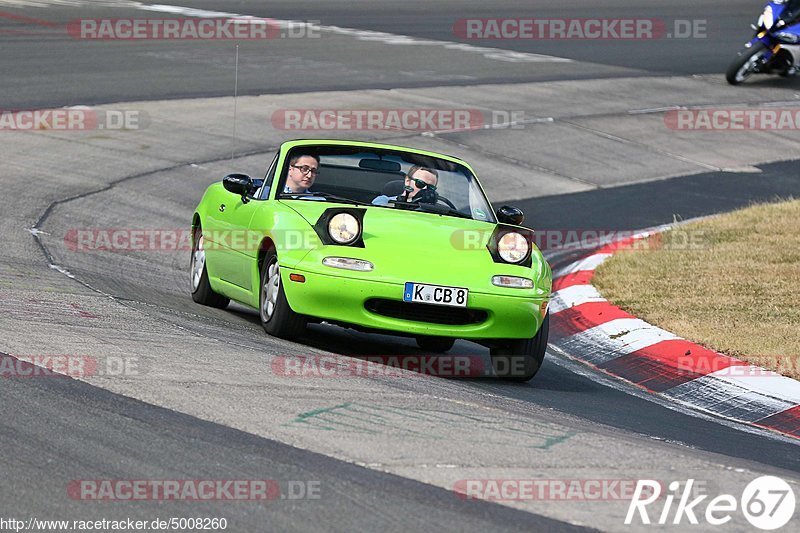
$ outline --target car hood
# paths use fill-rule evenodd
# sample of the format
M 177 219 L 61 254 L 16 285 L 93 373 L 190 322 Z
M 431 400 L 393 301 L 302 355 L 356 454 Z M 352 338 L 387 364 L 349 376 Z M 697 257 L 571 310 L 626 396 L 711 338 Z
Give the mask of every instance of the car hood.
M 308 255 L 308 264 L 316 270 L 321 261 L 320 255 L 348 257 L 369 260 L 376 268 L 370 273 L 356 272 L 325 267 L 326 273 L 348 277 L 370 278 L 391 283 L 403 283 L 408 281 L 441 285 L 462 286 L 478 290 L 497 290 L 491 284 L 491 276 L 501 274 L 531 277 L 537 274 L 527 267 L 495 263 L 486 246 L 497 225 L 492 223 L 424 212 L 402 210 L 380 207 L 364 207 L 313 201 L 292 201 L 287 203 L 313 226 L 325 210 L 332 207 L 364 209 L 363 234 L 364 247 L 325 246 Z M 539 251 L 535 251 L 534 269 L 538 270 Z

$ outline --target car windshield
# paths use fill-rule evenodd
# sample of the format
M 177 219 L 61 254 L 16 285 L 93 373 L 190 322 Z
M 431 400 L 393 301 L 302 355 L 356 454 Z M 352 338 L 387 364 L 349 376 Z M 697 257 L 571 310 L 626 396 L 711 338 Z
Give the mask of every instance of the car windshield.
M 298 200 L 318 200 L 356 204 L 379 208 L 426 211 L 445 215 L 490 222 L 496 222 L 490 205 L 471 172 L 465 166 L 443 159 L 404 151 L 346 146 L 306 146 L 295 148 L 289 153 L 281 173 L 278 198 Z M 315 157 L 319 160 L 318 171 L 314 176 Z

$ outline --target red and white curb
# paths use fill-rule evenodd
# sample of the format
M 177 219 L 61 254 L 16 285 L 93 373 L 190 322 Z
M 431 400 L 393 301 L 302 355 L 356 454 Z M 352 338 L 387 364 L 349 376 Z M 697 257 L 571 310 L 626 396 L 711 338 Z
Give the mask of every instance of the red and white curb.
M 551 342 L 569 355 L 606 373 L 623 379 L 651 392 L 700 410 L 733 420 L 780 432 L 800 439 L 800 382 L 705 348 L 652 325 L 629 314 L 608 302 L 591 283 L 596 268 L 620 249 L 630 248 L 634 241 L 647 237 L 660 230 L 643 232 L 597 249 L 592 255 L 555 270 L 551 303 Z

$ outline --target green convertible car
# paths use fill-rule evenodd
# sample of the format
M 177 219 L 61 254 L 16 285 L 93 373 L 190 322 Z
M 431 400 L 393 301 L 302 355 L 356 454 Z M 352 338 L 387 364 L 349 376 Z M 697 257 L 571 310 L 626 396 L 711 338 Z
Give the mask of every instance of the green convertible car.
M 548 306 L 552 282 L 551 268 L 533 243 L 533 231 L 520 226 L 524 216 L 518 208 L 504 206 L 494 212 L 470 166 L 457 158 L 416 149 L 366 142 L 331 140 L 295 140 L 282 144 L 263 180 L 233 173 L 207 189 L 192 218 L 191 294 L 196 303 L 225 308 L 231 299 L 259 310 L 264 329 L 271 335 L 291 340 L 302 335 L 307 323 L 323 321 L 361 330 L 415 337 L 421 349 L 441 353 L 451 349 L 456 339 L 466 339 L 490 347 L 494 375 L 514 380 L 528 380 L 536 374 L 544 358 L 549 330 Z

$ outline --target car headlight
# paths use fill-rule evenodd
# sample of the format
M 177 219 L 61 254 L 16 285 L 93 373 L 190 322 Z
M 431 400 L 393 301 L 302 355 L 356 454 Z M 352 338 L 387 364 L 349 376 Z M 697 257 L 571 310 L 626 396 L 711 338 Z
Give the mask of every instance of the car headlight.
M 351 244 L 358 238 L 360 231 L 359 222 L 354 216 L 348 213 L 338 213 L 331 218 L 328 224 L 328 232 L 331 238 L 338 244 Z
M 530 245 L 522 234 L 515 232 L 507 232 L 500 239 L 497 246 L 497 251 L 500 257 L 505 261 L 509 263 L 519 263 L 526 259 L 530 250 Z

